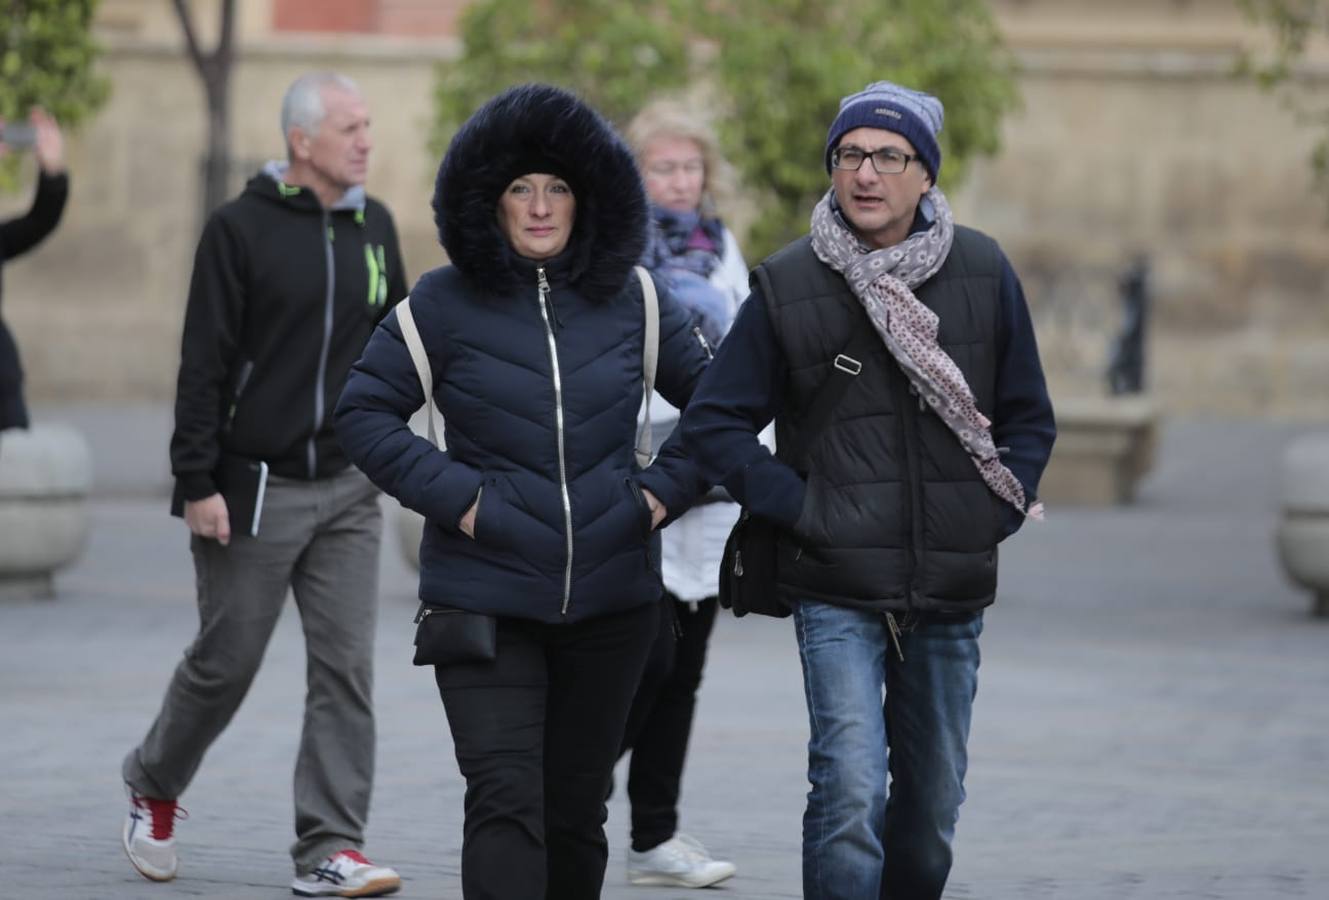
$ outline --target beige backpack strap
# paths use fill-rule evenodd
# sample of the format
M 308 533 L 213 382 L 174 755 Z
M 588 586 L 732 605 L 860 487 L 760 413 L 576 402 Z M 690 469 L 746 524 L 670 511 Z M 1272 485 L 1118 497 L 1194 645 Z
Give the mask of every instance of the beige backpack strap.
M 417 372 L 424 394 L 428 423 L 427 428 L 429 441 L 444 450 L 444 426 L 442 417 L 433 398 L 433 385 L 432 370 L 410 307 L 410 297 L 408 296 L 395 306 L 399 326 Z
M 648 271 L 643 266 L 635 266 L 635 271 L 642 287 L 645 323 L 643 350 L 643 376 L 645 413 L 643 425 L 639 432 L 635 452 L 638 465 L 645 469 L 652 461 L 651 406 L 659 352 L 659 307 L 655 284 Z

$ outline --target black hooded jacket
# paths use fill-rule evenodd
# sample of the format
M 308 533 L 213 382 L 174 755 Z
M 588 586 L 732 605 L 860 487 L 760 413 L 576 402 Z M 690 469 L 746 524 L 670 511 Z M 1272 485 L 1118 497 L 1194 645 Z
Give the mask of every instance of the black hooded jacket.
M 184 500 L 200 500 L 218 491 L 214 474 L 223 453 L 266 462 L 274 475 L 299 479 L 326 478 L 349 465 L 334 434 L 331 414 L 349 368 L 388 309 L 407 293 L 395 226 L 388 209 L 355 187 L 331 209 L 324 209 L 311 190 L 282 183 L 280 168 L 272 164 L 250 180 L 242 195 L 219 208 L 207 222 L 197 250 L 185 318 L 170 457 L 176 481 L 175 512 L 179 514 Z
M 640 491 L 647 488 L 663 502 L 672 518 L 682 513 L 705 486 L 678 443 L 669 444 L 644 472 L 633 463 L 636 419 L 642 401 L 643 299 L 633 268 L 643 249 L 648 215 L 644 191 L 631 154 L 604 120 L 575 97 L 554 87 L 529 85 L 507 90 L 480 109 L 454 137 L 439 172 L 433 205 L 440 238 L 453 264 L 425 274 L 411 292 L 411 308 L 433 371 L 434 397 L 446 422 L 444 452 L 412 433 L 405 422 L 426 399 L 394 315 L 387 316 L 352 371 L 337 410 L 337 430 L 348 455 L 376 484 L 428 519 L 421 549 L 421 599 L 428 603 L 553 623 L 575 621 L 631 608 L 661 597 L 660 574 L 650 555 L 650 514 Z M 530 173 L 559 174 L 572 187 L 576 205 L 570 242 L 558 256 L 538 262 L 517 256 L 496 220 L 499 198 L 513 179 Z M 677 406 L 684 406 L 708 360 L 684 310 L 660 288 L 660 342 L 656 389 Z M 458 528 L 459 519 L 478 498 L 474 540 Z

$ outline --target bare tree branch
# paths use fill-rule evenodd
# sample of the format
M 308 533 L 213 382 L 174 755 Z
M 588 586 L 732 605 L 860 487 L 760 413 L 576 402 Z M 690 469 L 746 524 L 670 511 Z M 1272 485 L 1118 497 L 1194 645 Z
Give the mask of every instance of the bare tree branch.
M 212 210 L 224 200 L 227 189 L 231 154 L 230 145 L 229 87 L 234 55 L 234 41 L 236 6 L 235 0 L 220 0 L 219 40 L 213 51 L 204 53 L 195 30 L 188 0 L 171 0 L 187 46 L 188 53 L 199 75 L 206 99 L 208 118 L 207 150 L 204 162 L 204 212 Z
M 235 14 L 235 0 L 223 0 L 220 37 L 215 56 L 223 66 L 228 64 L 232 55 Z
M 200 74 L 206 75 L 208 61 L 202 52 L 193 26 L 192 19 L 186 0 L 173 0 L 173 4 L 185 38 L 189 54 Z

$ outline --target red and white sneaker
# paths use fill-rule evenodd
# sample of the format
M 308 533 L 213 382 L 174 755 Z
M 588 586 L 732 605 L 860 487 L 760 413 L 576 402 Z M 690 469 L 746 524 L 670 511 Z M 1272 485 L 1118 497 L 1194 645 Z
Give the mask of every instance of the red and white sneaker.
M 401 880 L 397 872 L 391 868 L 375 865 L 356 850 L 348 849 L 330 855 L 308 874 L 296 877 L 292 884 L 292 892 L 298 896 L 375 897 L 392 893 L 400 888 Z
M 122 844 L 129 859 L 137 871 L 146 878 L 155 881 L 169 881 L 176 877 L 178 865 L 173 832 L 174 820 L 188 816 L 174 800 L 162 800 L 139 795 L 130 789 L 131 806 L 122 829 Z

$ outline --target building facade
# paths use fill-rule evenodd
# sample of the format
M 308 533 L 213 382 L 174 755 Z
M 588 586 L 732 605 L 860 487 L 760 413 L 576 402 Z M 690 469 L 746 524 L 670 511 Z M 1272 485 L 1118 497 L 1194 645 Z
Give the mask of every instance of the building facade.
M 1008 249 L 1024 278 L 1055 395 L 1102 392 L 1109 345 L 1122 320 L 1117 280 L 1134 258 L 1148 257 L 1152 295 L 1145 380 L 1166 411 L 1313 418 L 1329 415 L 1329 317 L 1329 203 L 1314 191 L 1309 157 L 1317 135 L 1275 97 L 1232 75 L 1239 55 L 1264 39 L 1228 0 L 993 0 L 994 13 L 1022 68 L 1023 108 L 1006 119 L 1000 155 L 976 163 L 964 185 L 947 187 L 961 219 L 990 232 Z M 73 193 L 63 226 L 42 249 L 6 268 L 5 312 L 20 341 L 35 402 L 160 401 L 171 397 L 187 281 L 201 215 L 199 179 L 205 124 L 201 87 L 187 59 L 171 6 L 154 0 L 104 0 L 99 23 L 113 95 L 102 113 L 71 142 Z M 357 78 L 372 105 L 375 145 L 368 188 L 394 208 L 412 276 L 442 262 L 428 204 L 437 160 L 425 145 L 432 117 L 433 66 L 458 51 L 455 30 L 466 0 L 240 0 L 232 116 L 237 181 L 264 160 L 283 155 L 277 112 L 284 87 L 303 70 L 331 67 Z M 1329 67 L 1317 46 L 1295 81 L 1306 96 L 1322 89 Z M 215 38 L 218 0 L 194 0 L 204 46 Z M 4 198 L 4 210 L 20 208 L 27 197 Z

